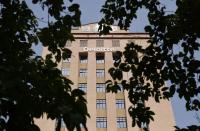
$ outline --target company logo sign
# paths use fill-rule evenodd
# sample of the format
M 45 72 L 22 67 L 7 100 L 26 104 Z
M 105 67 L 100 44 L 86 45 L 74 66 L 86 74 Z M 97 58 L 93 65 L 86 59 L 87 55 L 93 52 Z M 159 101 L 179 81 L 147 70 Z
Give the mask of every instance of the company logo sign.
M 99 47 L 95 48 L 91 48 L 85 47 L 82 49 L 85 51 L 103 51 L 104 52 L 115 51 L 115 48 L 113 48 L 101 47 L 97 48 Z

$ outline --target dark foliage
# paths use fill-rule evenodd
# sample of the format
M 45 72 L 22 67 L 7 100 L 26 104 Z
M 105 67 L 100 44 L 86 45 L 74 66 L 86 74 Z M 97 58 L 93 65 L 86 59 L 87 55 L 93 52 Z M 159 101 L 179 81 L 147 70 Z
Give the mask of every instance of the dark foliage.
M 0 0 L 0 34 L 1 38 L 0 55 L 0 130 L 6 129 L 8 131 L 18 130 L 23 131 L 39 131 L 39 128 L 34 123 L 34 118 L 38 118 L 45 114 L 51 119 L 57 119 L 57 126 L 56 130 L 59 131 L 61 126 L 61 120 L 64 121 L 69 131 L 75 129 L 80 130 L 80 122 L 86 128 L 86 120 L 87 112 L 86 101 L 83 96 L 85 94 L 79 90 L 71 90 L 72 82 L 61 75 L 61 72 L 56 67 L 62 58 L 66 59 L 71 56 L 71 51 L 65 48 L 65 42 L 74 39 L 70 28 L 80 26 L 80 17 L 81 13 L 78 4 L 72 3 L 73 0 L 69 0 L 69 4 L 68 8 L 64 0 L 32 0 L 32 3 L 40 7 L 44 10 L 47 9 L 48 15 L 47 27 L 39 28 L 38 21 L 33 12 L 27 5 L 25 0 Z M 136 122 L 138 126 L 147 126 L 153 118 L 154 112 L 144 105 L 147 100 L 153 96 L 158 103 L 162 99 L 168 99 L 173 96 L 176 91 L 180 97 L 186 100 L 186 108 L 189 110 L 199 110 L 200 106 L 200 102 L 197 96 L 200 91 L 199 83 L 200 79 L 199 75 L 200 71 L 199 67 L 200 63 L 195 54 L 199 50 L 200 24 L 200 19 L 198 14 L 200 5 L 200 0 L 176 0 L 177 9 L 174 13 L 169 15 L 165 13 L 165 9 L 158 0 L 107 0 L 101 11 L 106 15 L 100 22 L 100 27 L 101 33 L 108 33 L 111 29 L 109 26 L 117 22 L 121 29 L 128 29 L 133 18 L 137 17 L 136 11 L 140 8 L 146 8 L 148 11 L 148 17 L 150 25 L 145 26 L 145 30 L 150 34 L 149 46 L 145 49 L 133 43 L 128 44 L 125 51 L 116 53 L 114 68 L 110 69 L 109 71 L 114 80 L 121 80 L 124 89 L 129 90 L 129 99 L 133 105 L 129 108 L 129 112 L 133 120 L 133 127 Z M 35 55 L 31 48 L 33 44 L 37 44 L 39 40 L 43 45 L 49 49 L 49 54 L 44 58 Z M 116 82 L 108 81 L 108 90 L 116 92 L 119 88 Z M 123 72 L 132 72 L 132 77 L 128 80 L 123 80 Z M 188 130 L 198 129 L 198 126 L 189 126 Z M 166 81 L 170 82 L 169 87 L 164 84 Z M 179 129 L 177 126 L 176 130 L 186 130 L 188 129 Z M 120 60 L 123 55 L 125 60 Z M 180 50 L 174 50 L 177 46 Z M 143 55 L 138 57 L 138 53 Z
M 146 107 L 145 103 L 150 97 L 154 98 L 156 102 L 160 102 L 161 99 L 168 99 L 173 96 L 176 91 L 181 99 L 182 98 L 186 100 L 186 110 L 194 110 L 198 111 L 200 108 L 200 101 L 198 97 L 200 90 L 199 81 L 200 83 L 200 62 L 197 53 L 199 50 L 200 45 L 199 41 L 200 35 L 200 15 L 197 13 L 200 12 L 200 0 L 176 0 L 176 4 L 177 8 L 176 11 L 170 14 L 166 14 L 165 7 L 157 0 L 107 0 L 101 10 L 104 14 L 104 18 L 99 22 L 100 26 L 99 30 L 101 34 L 106 34 L 111 30 L 110 26 L 117 23 L 121 29 L 127 29 L 134 18 L 137 18 L 137 10 L 144 7 L 148 12 L 148 19 L 150 24 L 145 27 L 145 31 L 149 33 L 150 37 L 148 43 L 150 44 L 145 49 L 135 43 L 129 43 L 125 48 L 125 52 L 118 52 L 114 60 L 115 60 L 114 67 L 109 70 L 110 73 L 114 81 L 120 80 L 123 86 L 129 93 L 129 99 L 132 105 L 129 109 L 129 113 L 133 120 L 133 125 L 134 127 L 135 121 L 140 128 L 142 124 L 147 126 L 153 118 L 154 113 L 150 109 L 150 107 Z M 116 92 L 116 88 L 114 88 L 116 82 L 108 81 L 108 91 L 112 91 Z M 131 72 L 132 76 L 127 80 L 123 80 L 122 72 Z M 190 126 L 188 130 L 191 128 L 193 129 L 198 126 Z M 121 59 L 123 55 L 124 60 Z
M 78 89 L 72 90 L 71 88 L 72 82 L 61 75 L 61 71 L 57 69 L 57 65 L 61 60 L 61 58 L 66 59 L 70 57 L 71 51 L 65 48 L 65 44 L 67 40 L 73 40 L 73 37 L 71 33 L 71 27 L 80 26 L 80 12 L 78 4 L 70 3 L 67 8 L 63 0 L 32 0 L 33 4 L 36 4 L 43 9 L 44 12 L 47 7 L 49 18 L 47 27 L 41 28 L 38 25 L 38 20 L 35 16 L 33 11 L 27 5 L 25 0 L 0 0 L 0 36 L 1 40 L 0 53 L 0 130 L 13 131 L 17 130 L 20 131 L 39 131 L 40 129 L 34 123 L 34 118 L 39 118 L 46 114 L 49 119 L 57 119 L 57 131 L 59 131 L 61 126 L 59 121 L 64 120 L 65 123 L 69 131 L 76 129 L 80 130 L 80 123 L 82 123 L 85 127 L 86 121 L 88 115 L 85 98 L 83 97 L 84 93 Z M 48 47 L 49 53 L 45 58 L 36 55 L 32 49 L 32 45 L 36 44 L 40 41 L 44 47 Z

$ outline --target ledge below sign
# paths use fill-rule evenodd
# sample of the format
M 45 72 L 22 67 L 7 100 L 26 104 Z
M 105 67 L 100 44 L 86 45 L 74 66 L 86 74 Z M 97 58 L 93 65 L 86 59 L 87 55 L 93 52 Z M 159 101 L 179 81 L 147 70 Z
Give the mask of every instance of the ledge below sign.
M 84 47 L 83 50 L 86 51 L 104 51 L 102 52 L 111 51 L 115 51 L 115 49 L 113 48 L 99 47 L 100 48 L 96 47 L 98 48 L 92 48 Z

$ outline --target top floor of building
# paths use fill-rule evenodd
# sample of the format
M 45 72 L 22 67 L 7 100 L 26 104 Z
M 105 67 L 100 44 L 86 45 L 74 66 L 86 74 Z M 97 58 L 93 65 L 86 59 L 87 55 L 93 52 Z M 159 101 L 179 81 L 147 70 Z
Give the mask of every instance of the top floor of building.
M 149 37 L 150 36 L 146 33 L 134 33 L 128 31 L 130 30 L 121 30 L 118 25 L 113 25 L 111 26 L 112 30 L 109 34 L 105 35 L 101 35 L 100 37 L 98 30 L 99 26 L 98 23 L 88 23 L 90 24 L 85 24 L 79 27 L 73 28 L 72 30 L 73 36 L 74 34 L 75 39 L 148 39 Z

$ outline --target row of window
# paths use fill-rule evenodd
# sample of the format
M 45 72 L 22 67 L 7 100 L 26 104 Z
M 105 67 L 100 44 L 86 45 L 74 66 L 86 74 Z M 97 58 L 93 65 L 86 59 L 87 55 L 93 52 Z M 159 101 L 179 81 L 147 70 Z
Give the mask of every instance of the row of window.
M 104 47 L 104 40 L 96 40 L 96 47 Z M 88 45 L 88 40 L 80 40 L 80 47 L 87 47 Z M 120 47 L 120 41 L 118 40 L 112 40 L 112 47 Z M 70 47 L 71 46 L 71 42 L 69 40 L 66 44 L 67 47 Z
M 106 92 L 106 85 L 103 83 L 97 83 L 96 86 L 96 91 L 99 92 Z M 87 84 L 85 83 L 80 83 L 78 87 L 78 88 L 86 93 L 87 93 Z
M 97 83 L 96 86 L 96 92 L 105 92 L 106 90 L 106 85 L 103 83 Z M 87 93 L 87 84 L 85 83 L 79 83 L 79 84 L 78 88 L 86 93 Z
M 107 128 L 107 117 L 97 117 L 96 120 L 96 127 L 99 128 Z M 127 122 L 125 117 L 117 117 L 117 128 L 127 128 Z
M 96 55 L 96 62 L 97 64 L 104 63 L 105 63 L 105 56 L 104 52 L 97 52 Z M 88 63 L 88 53 L 86 52 L 80 52 L 79 55 L 79 62 L 82 63 Z M 115 58 L 119 55 L 115 52 L 112 53 L 113 59 L 114 61 L 115 59 Z M 67 63 L 71 62 L 71 58 L 69 58 L 65 60 L 62 61 L 65 63 Z
M 99 77 L 104 77 L 105 75 L 105 70 L 103 69 L 97 69 L 96 72 L 96 76 Z M 80 77 L 86 77 L 87 75 L 87 69 L 80 69 L 79 74 Z
M 106 99 L 97 99 L 96 102 L 96 108 L 99 109 L 106 109 Z M 119 109 L 125 109 L 125 103 L 124 99 L 116 99 L 116 108 Z
M 105 54 L 102 52 L 97 52 L 96 55 L 96 63 L 98 64 L 105 63 Z M 79 62 L 82 63 L 88 63 L 88 53 L 86 52 L 80 52 L 79 55 Z M 63 60 L 64 63 L 68 63 L 71 62 L 71 58 L 67 58 L 69 59 Z M 119 55 L 115 52 L 112 53 L 113 57 L 113 60 L 115 60 L 116 56 L 117 56 Z
M 105 70 L 103 69 L 97 69 L 96 72 L 96 76 L 99 77 L 104 77 L 105 75 Z M 64 68 L 60 71 L 62 71 L 62 75 L 65 76 L 69 76 L 70 74 L 70 69 L 68 68 Z M 80 69 L 79 74 L 80 77 L 87 77 L 87 69 Z
M 105 83 L 97 83 L 96 86 L 96 92 L 97 92 L 101 93 L 99 92 L 103 93 L 106 92 L 106 87 Z M 85 83 L 79 83 L 78 88 L 86 93 L 87 93 L 87 84 Z M 121 84 L 118 84 L 120 88 L 121 89 L 117 91 L 119 92 L 123 92 L 123 88 Z
M 87 52 L 83 52 L 79 53 L 79 62 L 82 63 L 87 63 L 88 61 L 88 56 Z M 96 62 L 97 64 L 104 63 L 105 59 L 104 58 L 104 53 L 96 53 Z M 62 61 L 65 63 L 70 63 L 71 62 L 71 58 L 69 58 L 65 60 Z
M 107 128 L 107 117 L 96 117 L 96 127 L 99 128 Z M 126 117 L 117 117 L 117 128 L 127 128 L 127 122 Z M 65 124 L 63 120 L 62 119 L 61 126 L 61 127 L 65 127 Z M 81 125 L 80 125 L 82 129 L 83 127 L 82 123 Z

